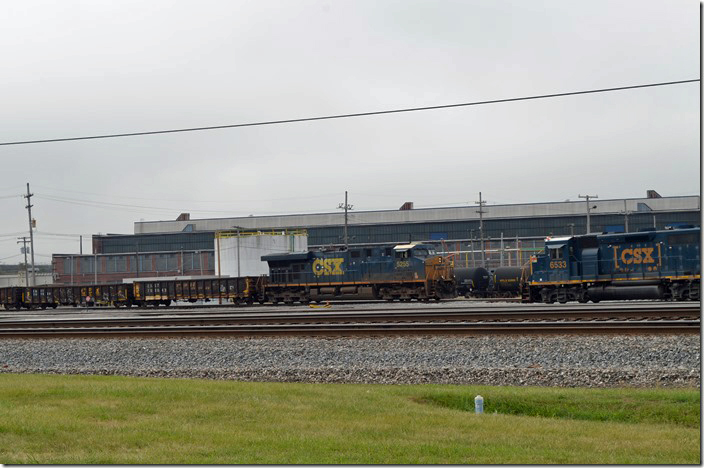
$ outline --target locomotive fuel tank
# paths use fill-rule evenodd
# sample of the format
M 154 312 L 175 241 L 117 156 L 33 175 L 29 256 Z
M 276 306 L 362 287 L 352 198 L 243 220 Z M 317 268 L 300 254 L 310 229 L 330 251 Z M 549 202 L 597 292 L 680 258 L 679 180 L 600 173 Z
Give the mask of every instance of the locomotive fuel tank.
M 605 300 L 632 300 L 659 299 L 664 296 L 665 289 L 662 284 L 652 284 L 650 285 L 634 285 L 630 286 L 612 285 L 607 285 L 593 286 L 588 289 L 588 296 L 595 302 Z

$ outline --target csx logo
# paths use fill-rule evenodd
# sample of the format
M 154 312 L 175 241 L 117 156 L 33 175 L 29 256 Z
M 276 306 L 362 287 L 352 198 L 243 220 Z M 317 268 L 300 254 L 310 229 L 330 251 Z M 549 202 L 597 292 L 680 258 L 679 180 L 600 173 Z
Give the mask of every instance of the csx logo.
M 317 276 L 342 275 L 344 272 L 341 267 L 343 262 L 344 262 L 344 258 L 339 258 L 319 259 L 321 258 L 314 260 L 312 267 L 313 273 Z
M 655 260 L 652 256 L 654 249 L 653 247 L 631 248 L 623 249 L 618 256 L 618 251 L 619 247 L 614 247 L 614 256 L 616 265 L 618 268 L 618 263 L 617 259 L 620 259 L 622 263 L 627 265 L 632 264 L 644 264 L 655 263 Z

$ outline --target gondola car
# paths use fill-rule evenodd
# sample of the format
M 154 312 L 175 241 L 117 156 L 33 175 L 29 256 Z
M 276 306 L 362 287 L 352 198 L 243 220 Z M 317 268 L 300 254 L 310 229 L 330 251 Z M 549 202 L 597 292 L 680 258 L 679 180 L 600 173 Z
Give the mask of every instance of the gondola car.
M 195 302 L 199 300 L 209 301 L 216 300 L 235 303 L 235 304 L 259 302 L 264 302 L 263 292 L 265 277 L 241 277 L 237 278 L 224 277 L 218 278 L 187 280 L 137 281 L 133 284 L 133 295 L 132 304 L 139 306 L 153 306 L 164 305 L 168 306 L 174 301 L 182 301 Z

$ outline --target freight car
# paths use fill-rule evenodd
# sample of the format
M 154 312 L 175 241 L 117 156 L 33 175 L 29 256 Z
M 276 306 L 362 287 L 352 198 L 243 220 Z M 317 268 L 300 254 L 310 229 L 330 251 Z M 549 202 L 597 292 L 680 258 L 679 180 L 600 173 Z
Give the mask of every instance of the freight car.
M 209 301 L 214 300 L 229 302 L 236 304 L 251 304 L 256 301 L 262 303 L 264 302 L 264 286 L 266 277 L 245 277 L 233 278 L 219 278 L 187 280 L 138 281 L 133 284 L 133 295 L 132 304 L 139 306 L 156 306 L 163 305 L 168 306 L 174 301 L 182 301 L 195 302 L 199 300 Z
M 63 286 L 47 285 L 25 288 L 12 288 L 20 291 L 21 302 L 14 307 L 18 309 L 22 307 L 29 308 L 55 308 L 60 305 L 64 306 L 95 305 L 113 305 L 117 307 L 121 305 L 132 304 L 133 298 L 132 285 L 128 284 L 95 284 L 97 285 Z M 10 307 L 2 300 L 3 293 L 0 289 L 0 301 L 4 304 L 6 309 Z
M 491 281 L 491 275 L 488 270 L 482 267 L 471 267 L 469 268 L 455 268 L 454 272 L 455 276 L 457 292 L 458 296 L 473 297 L 486 297 L 489 293 Z
M 523 288 L 523 298 L 525 302 L 564 303 L 571 301 L 585 303 L 589 301 L 636 299 L 700 300 L 700 257 L 701 233 L 699 227 L 684 227 L 672 230 L 611 234 L 588 235 L 569 237 L 555 237 L 546 239 L 545 251 L 531 259 L 531 273 Z
M 425 244 L 405 244 L 392 247 L 378 246 L 339 250 L 265 255 L 260 258 L 269 263 L 270 273 L 265 290 L 266 300 L 275 304 L 280 302 L 289 303 L 297 302 L 306 303 L 311 302 L 311 293 L 340 295 L 358 293 L 361 288 L 371 288 L 373 295 L 376 299 L 409 301 L 413 299 L 426 301 L 454 297 L 456 292 L 452 261 L 436 253 L 432 246 Z
M 499 267 L 491 272 L 483 267 L 476 268 L 455 268 L 455 274 L 457 285 L 457 293 L 466 297 L 485 298 L 505 298 L 520 297 L 521 291 L 522 279 L 524 275 L 522 267 Z
M 139 307 L 164 305 L 168 306 L 174 301 L 184 301 L 195 302 L 199 300 L 223 300 L 237 304 L 259 302 L 264 302 L 263 291 L 266 277 L 251 277 L 187 280 L 139 281 L 132 283 L 71 286 L 61 286 L 49 285 L 25 288 L 17 287 L 0 288 L 0 303 L 5 309 L 36 308 L 55 308 L 60 305 L 65 306 L 90 306 Z

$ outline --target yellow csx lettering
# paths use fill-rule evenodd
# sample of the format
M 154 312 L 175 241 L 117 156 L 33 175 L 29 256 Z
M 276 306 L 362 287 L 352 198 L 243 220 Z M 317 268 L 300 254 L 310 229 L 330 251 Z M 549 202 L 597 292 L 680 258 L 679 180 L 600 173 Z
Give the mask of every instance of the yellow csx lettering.
M 340 275 L 345 274 L 341 267 L 343 262 L 344 262 L 344 258 L 333 258 L 323 259 L 319 258 L 319 259 L 314 260 L 312 267 L 313 273 L 317 276 L 321 276 Z
M 620 258 L 623 264 L 628 264 L 655 263 L 652 255 L 654 248 L 644 248 L 624 249 L 621 253 Z

